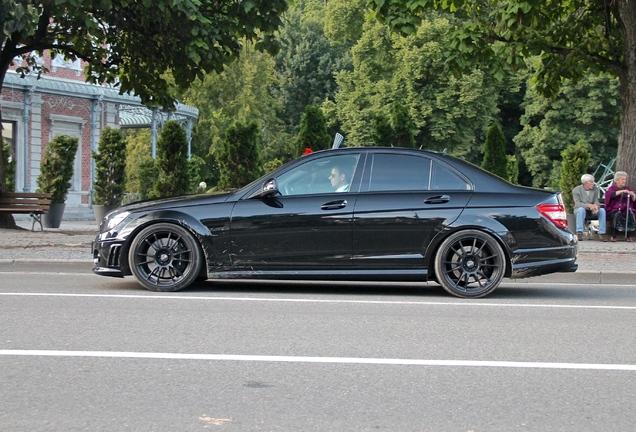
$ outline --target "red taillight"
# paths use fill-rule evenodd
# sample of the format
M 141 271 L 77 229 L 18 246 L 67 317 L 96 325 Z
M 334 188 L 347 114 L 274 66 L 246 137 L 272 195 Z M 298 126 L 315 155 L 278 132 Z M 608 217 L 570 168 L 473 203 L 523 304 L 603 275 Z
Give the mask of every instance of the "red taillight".
M 552 222 L 558 227 L 562 228 L 567 229 L 568 226 L 566 212 L 564 206 L 561 204 L 540 204 L 536 206 L 538 211 Z

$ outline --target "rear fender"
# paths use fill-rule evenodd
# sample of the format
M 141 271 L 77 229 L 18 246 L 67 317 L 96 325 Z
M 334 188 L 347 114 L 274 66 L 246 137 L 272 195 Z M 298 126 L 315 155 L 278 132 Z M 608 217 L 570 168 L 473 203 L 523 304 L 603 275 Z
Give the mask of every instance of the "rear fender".
M 449 236 L 455 232 L 470 229 L 482 231 L 492 236 L 501 246 L 504 252 L 506 265 L 505 273 L 505 277 L 510 277 L 511 273 L 511 251 L 516 243 L 514 238 L 504 224 L 497 219 L 483 216 L 483 210 L 480 209 L 479 215 L 467 208 L 453 223 L 445 226 L 444 229 L 437 233 L 430 243 L 425 253 L 425 265 L 428 270 L 429 275 L 434 275 L 434 258 L 442 242 Z

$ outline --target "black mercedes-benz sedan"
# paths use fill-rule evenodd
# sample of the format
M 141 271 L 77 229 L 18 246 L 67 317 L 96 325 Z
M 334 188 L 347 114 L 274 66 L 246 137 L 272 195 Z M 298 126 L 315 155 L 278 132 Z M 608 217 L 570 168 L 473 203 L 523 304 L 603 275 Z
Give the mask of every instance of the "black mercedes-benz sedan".
M 560 193 L 513 185 L 471 164 L 446 154 L 414 149 L 373 147 L 326 150 L 303 156 L 237 191 L 227 193 L 179 197 L 134 203 L 117 209 L 106 216 L 93 246 L 94 272 L 100 275 L 124 277 L 131 274 L 147 289 L 155 291 L 176 291 L 186 288 L 196 280 L 242 278 L 296 280 L 435 281 L 451 294 L 462 298 L 480 298 L 497 289 L 504 277 L 521 278 L 551 273 L 577 271 L 577 239 L 567 228 L 566 214 Z

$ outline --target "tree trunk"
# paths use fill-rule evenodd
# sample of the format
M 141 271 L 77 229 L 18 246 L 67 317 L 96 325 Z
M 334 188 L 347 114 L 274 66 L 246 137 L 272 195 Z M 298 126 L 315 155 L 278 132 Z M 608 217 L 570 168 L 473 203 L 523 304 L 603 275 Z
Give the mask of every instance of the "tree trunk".
M 620 136 L 619 135 L 616 167 L 616 171 L 625 171 L 628 175 L 628 181 L 632 188 L 636 185 L 636 3 L 632 0 L 621 0 L 617 2 L 619 12 L 624 28 L 624 61 L 625 67 L 620 75 L 621 99 L 621 110 L 622 114 Z

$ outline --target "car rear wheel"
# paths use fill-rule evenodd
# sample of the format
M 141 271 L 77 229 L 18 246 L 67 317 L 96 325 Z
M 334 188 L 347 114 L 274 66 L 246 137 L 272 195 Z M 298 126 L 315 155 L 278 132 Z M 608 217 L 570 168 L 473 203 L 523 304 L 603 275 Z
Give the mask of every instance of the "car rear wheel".
M 441 245 L 435 257 L 435 272 L 437 280 L 446 291 L 455 296 L 463 298 L 479 298 L 487 295 L 496 289 L 502 280 L 505 272 L 505 259 L 503 250 L 497 241 L 486 233 L 476 230 L 463 230 L 455 233 L 448 237 Z
M 185 228 L 169 223 L 159 223 L 148 227 L 143 230 L 133 239 L 129 254 L 129 263 L 131 271 L 141 285 L 150 290 L 166 292 L 182 290 L 194 282 L 199 275 L 202 254 L 197 242 Z

